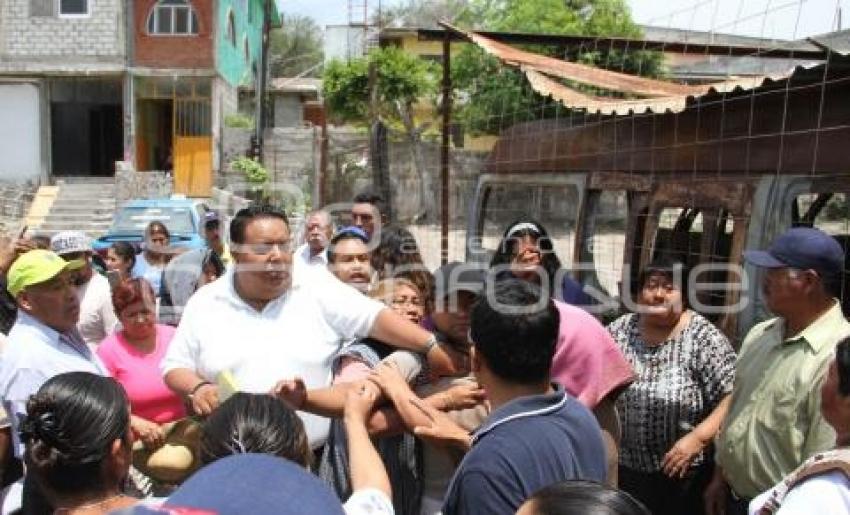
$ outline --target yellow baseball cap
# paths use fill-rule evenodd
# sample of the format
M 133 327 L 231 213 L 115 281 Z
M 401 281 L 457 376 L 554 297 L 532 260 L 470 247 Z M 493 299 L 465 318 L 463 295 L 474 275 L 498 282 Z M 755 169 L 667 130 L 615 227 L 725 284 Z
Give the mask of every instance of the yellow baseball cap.
M 9 270 L 7 277 L 7 289 L 12 296 L 16 296 L 27 287 L 49 281 L 65 270 L 75 270 L 84 266 L 84 262 L 80 260 L 66 261 L 55 253 L 47 250 L 37 249 L 28 251 L 17 258 Z

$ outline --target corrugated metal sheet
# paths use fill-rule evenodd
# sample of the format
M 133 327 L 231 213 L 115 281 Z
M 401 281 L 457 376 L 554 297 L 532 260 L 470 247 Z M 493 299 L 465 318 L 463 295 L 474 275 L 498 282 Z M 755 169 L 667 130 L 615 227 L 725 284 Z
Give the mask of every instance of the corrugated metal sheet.
M 789 69 L 784 73 L 776 75 L 740 78 L 704 85 L 685 85 L 606 70 L 587 65 L 565 61 L 515 48 L 470 31 L 466 31 L 444 24 L 449 29 L 462 34 L 489 54 L 495 56 L 507 65 L 517 68 L 524 72 L 534 90 L 542 95 L 551 97 L 569 108 L 605 114 L 627 114 L 631 112 L 679 112 L 685 109 L 690 99 L 710 93 L 722 93 L 740 89 L 746 90 L 758 87 L 768 80 L 780 80 L 790 75 L 794 69 Z M 628 99 L 589 96 L 561 83 L 557 78 L 642 98 Z

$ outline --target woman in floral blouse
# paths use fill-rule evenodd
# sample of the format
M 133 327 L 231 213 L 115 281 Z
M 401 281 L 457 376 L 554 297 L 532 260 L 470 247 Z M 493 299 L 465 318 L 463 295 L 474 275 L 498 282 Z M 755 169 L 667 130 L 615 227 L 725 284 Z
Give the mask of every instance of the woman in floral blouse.
M 712 475 L 713 464 L 709 447 L 727 412 L 734 379 L 735 354 L 727 338 L 707 319 L 686 307 L 688 277 L 680 263 L 665 260 L 653 263 L 641 273 L 638 286 L 636 312 L 622 316 L 608 326 L 608 330 L 633 368 L 637 378 L 618 399 L 623 431 L 620 454 L 620 488 L 635 496 L 656 515 L 704 514 L 702 492 Z

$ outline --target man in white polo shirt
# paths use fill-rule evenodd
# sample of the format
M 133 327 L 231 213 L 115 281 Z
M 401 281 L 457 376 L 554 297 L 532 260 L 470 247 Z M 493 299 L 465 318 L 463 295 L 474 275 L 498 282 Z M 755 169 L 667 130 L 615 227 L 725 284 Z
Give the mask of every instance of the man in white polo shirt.
M 304 243 L 296 250 L 293 262 L 294 267 L 311 267 L 323 269 L 327 266 L 327 248 L 334 230 L 333 226 L 333 222 L 329 213 L 323 210 L 317 210 L 308 214 L 305 225 Z
M 237 390 L 259 393 L 270 392 L 279 379 L 302 377 L 308 389 L 330 386 L 331 361 L 343 341 L 368 336 L 387 343 L 426 354 L 432 370 L 438 373 L 455 373 L 463 358 L 440 344 L 433 335 L 327 274 L 317 274 L 306 282 L 291 286 L 290 269 L 292 261 L 291 240 L 287 221 L 283 212 L 263 207 L 241 209 L 231 222 L 230 237 L 235 264 L 218 280 L 200 289 L 188 302 L 178 329 L 161 366 L 166 383 L 178 394 L 188 397 L 195 412 L 206 415 L 219 404 L 218 385 L 224 376 L 230 378 Z M 311 446 L 320 447 L 327 437 L 328 419 L 302 413 Z

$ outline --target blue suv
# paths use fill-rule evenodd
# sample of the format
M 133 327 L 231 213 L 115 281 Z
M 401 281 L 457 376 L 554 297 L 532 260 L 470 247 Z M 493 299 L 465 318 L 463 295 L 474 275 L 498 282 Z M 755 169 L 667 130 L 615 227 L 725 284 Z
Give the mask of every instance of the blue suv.
M 116 241 L 127 241 L 139 248 L 144 238 L 144 230 L 151 221 L 161 221 L 171 233 L 170 246 L 192 249 L 202 248 L 206 246 L 203 234 L 203 215 L 208 210 L 207 206 L 196 200 L 171 198 L 173 199 L 133 200 L 125 204 L 117 211 L 112 225 L 106 234 L 93 242 L 93 249 L 101 255 Z

